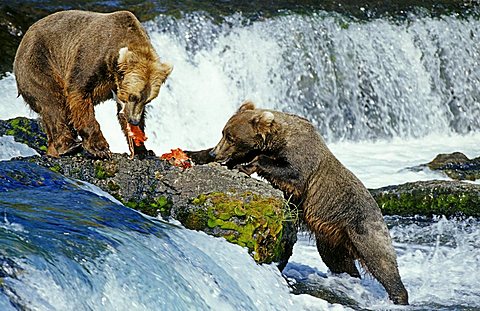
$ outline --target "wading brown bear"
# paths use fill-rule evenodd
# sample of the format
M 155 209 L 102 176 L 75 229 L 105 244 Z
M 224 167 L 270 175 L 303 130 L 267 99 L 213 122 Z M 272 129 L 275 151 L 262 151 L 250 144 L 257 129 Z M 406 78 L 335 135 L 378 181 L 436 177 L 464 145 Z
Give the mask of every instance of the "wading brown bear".
M 110 154 L 109 146 L 102 133 L 94 113 L 94 105 L 114 97 L 117 102 L 117 117 L 128 142 L 128 123 L 139 126 L 143 132 L 145 125 L 145 105 L 158 96 L 160 87 L 172 70 L 172 66 L 160 62 L 145 30 L 135 16 L 126 10 L 107 14 L 74 10 L 55 13 L 35 22 L 25 34 L 18 48 L 14 63 L 14 71 L 17 83 L 18 92 L 32 109 L 39 114 L 48 137 L 48 155 L 56 157 L 77 150 L 80 145 L 77 139 L 79 134 L 82 139 L 81 144 L 86 151 L 96 158 L 108 158 Z M 145 145 L 135 146 L 134 153 L 146 153 Z
M 318 251 L 325 263 L 333 273 L 347 273 L 355 277 L 361 277 L 353 261 L 357 260 L 383 285 L 394 304 L 408 304 L 408 294 L 401 280 L 397 267 L 396 256 L 387 227 L 378 206 L 369 192 L 356 176 L 339 162 L 327 147 L 325 143 L 312 124 L 305 119 L 298 116 L 270 110 L 256 109 L 253 103 L 246 101 L 224 126 L 222 139 L 210 152 L 211 159 L 231 165 L 236 163 L 239 169 L 249 175 L 255 172 L 283 191 L 286 197 L 290 197 L 300 206 L 306 226 L 315 234 Z M 207 155 L 204 151 L 190 155 L 204 157 L 203 161 L 208 161 Z

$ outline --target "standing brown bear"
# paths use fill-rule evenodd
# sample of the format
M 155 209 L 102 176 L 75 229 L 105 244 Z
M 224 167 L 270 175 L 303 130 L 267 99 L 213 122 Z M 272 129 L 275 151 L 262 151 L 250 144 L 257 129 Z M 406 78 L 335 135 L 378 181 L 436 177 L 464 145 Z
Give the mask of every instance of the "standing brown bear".
M 237 168 L 250 175 L 255 172 L 283 191 L 285 195 L 298 203 L 303 213 L 304 220 L 308 227 L 315 235 L 318 250 L 324 262 L 333 273 L 347 273 L 355 277 L 361 277 L 354 263 L 355 258 L 384 286 L 394 304 L 408 304 L 408 294 L 401 280 L 397 267 L 396 256 L 389 233 L 379 208 L 367 189 L 354 174 L 342 165 L 330 151 L 321 137 L 310 122 L 298 116 L 270 110 L 256 109 L 253 103 L 246 101 L 228 121 L 223 130 L 223 136 L 218 145 L 210 151 L 210 156 L 219 162 L 238 163 Z M 201 152 L 197 155 L 205 156 L 205 152 Z
M 48 137 L 48 155 L 56 157 L 74 151 L 80 145 L 76 137 L 81 135 L 83 148 L 96 158 L 108 158 L 110 154 L 109 145 L 105 139 L 95 118 L 93 106 L 115 96 L 118 112 L 117 116 L 125 136 L 129 139 L 129 123 L 139 127 L 143 132 L 145 125 L 145 105 L 158 96 L 160 87 L 172 70 L 172 66 L 160 62 L 146 32 L 135 16 L 126 10 L 107 14 L 74 10 L 55 13 L 35 22 L 25 34 L 18 48 L 14 63 L 14 71 L 17 83 L 18 92 L 32 109 L 40 115 Z M 141 143 L 133 149 L 135 153 L 145 153 L 147 148 Z

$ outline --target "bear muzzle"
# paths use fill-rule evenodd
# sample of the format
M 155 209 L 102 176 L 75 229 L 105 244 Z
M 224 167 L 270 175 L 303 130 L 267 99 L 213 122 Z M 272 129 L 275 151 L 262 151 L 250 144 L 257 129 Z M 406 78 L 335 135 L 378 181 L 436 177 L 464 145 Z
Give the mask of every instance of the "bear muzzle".
M 121 115 L 122 113 L 127 119 L 128 123 L 132 124 L 130 125 L 138 126 L 141 122 L 144 110 L 144 105 L 130 103 L 130 102 L 126 103 L 119 99 L 115 92 L 112 89 L 113 98 L 118 105 L 118 110 L 117 114 Z
M 222 138 L 218 144 L 209 152 L 209 155 L 214 158 L 216 162 L 227 162 L 230 158 L 232 153 L 231 150 L 232 149 L 230 145 L 226 142 L 224 138 Z

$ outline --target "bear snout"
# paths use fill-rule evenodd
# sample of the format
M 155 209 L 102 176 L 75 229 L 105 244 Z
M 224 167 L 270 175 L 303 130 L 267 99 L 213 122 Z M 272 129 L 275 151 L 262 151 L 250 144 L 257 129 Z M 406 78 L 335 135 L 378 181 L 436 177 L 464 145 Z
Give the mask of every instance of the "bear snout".
M 215 160 L 217 162 L 223 162 L 228 160 L 231 156 L 233 152 L 232 147 L 223 137 L 220 141 L 209 153 Z

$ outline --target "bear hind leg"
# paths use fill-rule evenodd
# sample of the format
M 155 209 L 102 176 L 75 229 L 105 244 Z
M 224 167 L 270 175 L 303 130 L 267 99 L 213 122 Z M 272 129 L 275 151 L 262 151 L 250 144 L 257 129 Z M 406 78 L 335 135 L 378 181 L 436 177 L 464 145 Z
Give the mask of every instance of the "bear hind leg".
M 43 127 L 47 135 L 48 144 L 47 155 L 57 157 L 61 155 L 70 153 L 78 148 L 79 144 L 76 139 L 77 135 L 72 126 L 69 116 L 69 112 L 63 92 L 63 82 L 55 73 L 53 69 L 49 67 L 41 69 L 38 67 L 32 67 L 30 63 L 48 64 L 43 51 L 34 54 L 34 61 L 26 62 L 25 57 L 18 60 L 17 65 L 16 77 L 18 92 L 33 111 L 39 114 L 42 121 Z
M 360 261 L 368 270 L 384 287 L 390 298 L 395 304 L 408 305 L 408 293 L 404 286 L 398 270 L 395 251 L 391 243 L 386 225 L 383 230 L 374 230 L 370 229 L 367 233 L 359 235 L 352 232 L 352 241 L 357 250 Z
M 359 278 L 360 274 L 355 264 L 354 258 L 348 248 L 343 244 L 339 244 L 335 246 L 332 246 L 332 243 L 321 234 L 316 234 L 316 243 L 317 249 L 322 259 L 332 273 L 338 274 L 343 273 L 348 273 L 350 276 Z
M 36 92 L 36 96 L 23 92 L 21 94 L 26 103 L 36 112 L 38 113 L 41 119 L 43 127 L 47 135 L 48 146 L 47 151 L 47 155 L 54 157 L 71 153 L 77 150 L 80 146 L 79 142 L 76 140 L 77 135 L 71 124 L 69 117 L 69 113 L 64 99 L 59 97 L 58 95 L 44 89 L 40 92 Z
M 66 109 L 58 108 L 62 105 L 54 105 L 55 109 L 50 108 L 48 109 L 42 109 L 41 116 L 43 126 L 47 134 L 48 144 L 47 155 L 56 157 L 73 153 L 79 150 L 81 146 L 80 142 L 76 138 L 77 134 L 70 123 Z

